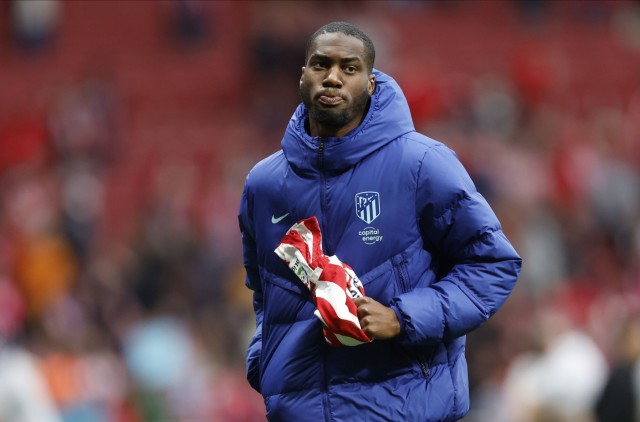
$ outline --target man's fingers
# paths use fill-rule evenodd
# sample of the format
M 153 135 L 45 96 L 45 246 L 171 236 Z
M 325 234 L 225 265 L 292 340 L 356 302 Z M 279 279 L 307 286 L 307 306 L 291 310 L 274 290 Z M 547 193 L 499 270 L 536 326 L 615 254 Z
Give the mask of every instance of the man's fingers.
M 374 330 L 371 329 L 370 324 L 370 317 L 363 317 L 365 318 L 360 317 L 360 321 L 361 327 L 363 331 L 369 338 L 373 340 L 374 338 Z
M 365 317 L 363 316 L 369 315 L 369 310 L 365 303 L 364 305 L 358 306 L 357 311 L 357 315 L 360 320 L 361 320 Z
M 370 308 L 374 305 L 374 301 L 367 297 L 360 298 L 354 299 L 354 303 L 356 304 L 357 308 L 357 314 L 358 318 L 362 320 L 363 317 L 370 315 L 371 310 Z
M 357 307 L 360 307 L 362 304 L 369 303 L 370 299 L 369 297 L 364 296 L 362 297 L 358 297 L 353 299 L 354 302 Z
M 357 313 L 361 328 L 366 335 L 372 339 L 388 339 L 397 336 L 400 332 L 400 325 L 395 312 L 391 309 L 370 298 L 361 298 L 357 303 Z
M 356 298 L 355 297 L 354 302 L 357 307 L 357 315 L 359 319 L 360 319 L 364 318 L 362 317 L 369 314 L 368 304 L 372 302 L 371 301 L 368 297 L 359 297 L 361 298 Z

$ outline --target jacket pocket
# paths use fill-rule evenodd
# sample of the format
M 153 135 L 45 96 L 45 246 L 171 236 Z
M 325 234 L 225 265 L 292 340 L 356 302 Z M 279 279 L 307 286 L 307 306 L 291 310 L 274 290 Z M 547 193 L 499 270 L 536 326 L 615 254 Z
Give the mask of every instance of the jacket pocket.
M 315 308 L 309 289 L 305 286 L 298 279 L 293 280 L 277 276 L 267 273 L 263 287 L 264 303 L 264 312 L 265 336 L 269 334 L 271 325 L 273 324 L 292 323 L 303 320 L 314 319 L 313 312 Z
M 287 274 L 286 276 L 265 271 L 263 276 L 264 280 L 268 283 L 279 287 L 286 290 L 291 293 L 298 295 L 306 299 L 310 299 L 310 293 L 308 288 L 298 279 L 296 277 L 293 272 Z M 291 271 L 288 268 L 287 271 Z
M 403 354 L 406 358 L 408 362 L 412 365 L 418 366 L 422 374 L 426 379 L 430 378 L 430 362 L 432 359 L 435 352 L 435 347 L 430 347 L 427 351 L 423 348 L 415 348 L 404 346 L 397 344 Z
M 407 268 L 407 260 L 405 256 L 405 252 L 397 255 L 392 258 L 392 264 L 394 272 L 397 287 L 400 294 L 409 292 L 411 289 L 411 282 Z

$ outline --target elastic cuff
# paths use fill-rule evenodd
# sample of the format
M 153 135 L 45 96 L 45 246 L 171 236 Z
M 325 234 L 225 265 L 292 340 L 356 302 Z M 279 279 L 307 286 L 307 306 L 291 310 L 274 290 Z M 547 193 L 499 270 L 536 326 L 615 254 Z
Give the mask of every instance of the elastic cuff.
M 397 306 L 392 302 L 389 306 L 395 313 L 398 321 L 400 325 L 400 331 L 399 335 L 403 334 L 404 333 L 405 323 L 404 318 L 403 318 L 401 313 Z

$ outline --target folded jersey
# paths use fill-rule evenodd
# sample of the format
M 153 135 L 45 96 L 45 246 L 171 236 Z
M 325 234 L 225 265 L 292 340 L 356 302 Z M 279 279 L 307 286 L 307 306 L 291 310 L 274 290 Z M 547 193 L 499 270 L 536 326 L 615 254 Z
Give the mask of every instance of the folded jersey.
M 364 288 L 352 268 L 339 260 L 336 256 L 328 256 L 323 253 L 322 246 L 322 236 L 318 221 L 315 216 L 300 221 L 293 225 L 287 232 L 276 249 L 275 252 L 289 267 L 310 291 L 317 309 L 314 313 L 323 324 L 323 333 L 326 341 L 332 346 L 353 346 L 372 341 L 362 330 L 357 315 L 357 307 L 352 299 L 364 296 Z

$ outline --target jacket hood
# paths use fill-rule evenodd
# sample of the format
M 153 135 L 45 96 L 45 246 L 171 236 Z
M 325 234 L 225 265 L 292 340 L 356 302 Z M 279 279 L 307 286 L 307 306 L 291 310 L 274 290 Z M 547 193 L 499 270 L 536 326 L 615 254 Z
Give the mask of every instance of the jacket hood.
M 324 149 L 322 163 L 322 169 L 332 171 L 342 171 L 352 166 L 373 152 L 402 135 L 415 130 L 406 98 L 395 80 L 381 71 L 374 69 L 376 85 L 367 114 L 360 125 L 343 137 L 335 137 L 323 138 L 310 136 L 305 129 L 305 122 L 308 117 L 308 111 L 304 104 L 299 104 L 290 120 L 281 144 L 282 148 L 287 160 L 295 170 L 305 172 L 314 172 L 319 170 L 319 146 L 324 140 Z

